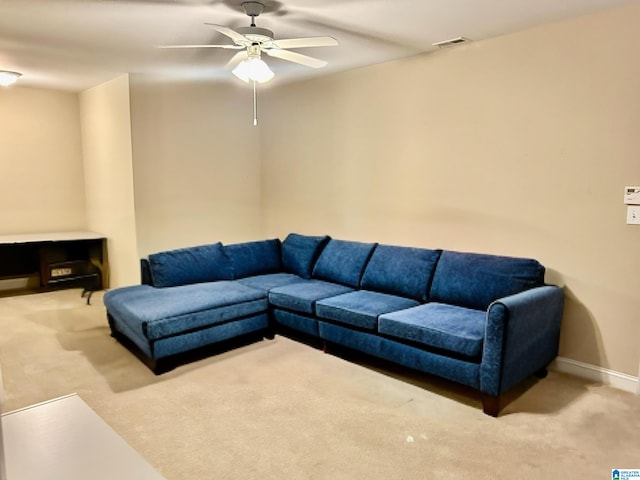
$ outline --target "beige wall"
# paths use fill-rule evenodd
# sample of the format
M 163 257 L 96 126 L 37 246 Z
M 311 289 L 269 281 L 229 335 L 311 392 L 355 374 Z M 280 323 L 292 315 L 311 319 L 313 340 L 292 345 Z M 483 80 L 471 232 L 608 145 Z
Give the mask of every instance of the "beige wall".
M 252 127 L 251 91 L 243 85 L 239 87 L 208 82 L 173 83 L 141 75 L 131 75 L 132 130 L 136 215 L 139 253 L 143 256 L 157 251 L 218 241 L 229 242 L 258 239 L 262 233 L 261 216 L 261 166 L 259 144 L 259 127 Z
M 81 124 L 86 195 L 88 229 L 101 233 L 107 237 L 110 279 L 109 284 L 111 288 L 138 283 L 140 278 L 135 226 L 135 209 L 134 204 L 128 74 L 82 92 L 80 98 Z
M 29 233 L 86 230 L 86 223 L 81 144 L 79 128 L 79 111 L 77 95 L 71 93 L 22 87 L 16 85 L 9 88 L 0 88 L 0 234 Z
M 637 376 L 640 356 L 640 299 L 637 273 L 640 266 L 640 226 L 625 226 L 624 185 L 640 185 L 640 143 L 637 139 L 640 122 L 640 66 L 637 49 L 639 5 L 631 7 L 396 62 L 273 89 L 266 98 L 263 126 L 263 186 L 265 235 L 283 235 L 290 231 L 328 234 L 340 238 L 535 257 L 548 268 L 548 281 L 566 286 L 566 305 L 560 353 L 564 356 Z

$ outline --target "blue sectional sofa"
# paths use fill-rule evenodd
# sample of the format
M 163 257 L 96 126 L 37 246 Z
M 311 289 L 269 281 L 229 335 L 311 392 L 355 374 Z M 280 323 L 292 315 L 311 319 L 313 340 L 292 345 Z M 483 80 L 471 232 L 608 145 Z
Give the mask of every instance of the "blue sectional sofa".
M 156 253 L 143 260 L 143 284 L 106 291 L 104 299 L 112 335 L 129 343 L 154 370 L 162 371 L 158 363 L 210 344 L 251 335 L 270 337 L 281 331 L 297 332 L 331 345 L 335 344 L 472 387 L 482 392 L 484 412 L 497 416 L 501 394 L 533 374 L 543 375 L 557 354 L 564 296 L 561 288 L 544 283 L 544 266 L 532 259 L 348 241 L 322 236 L 291 234 L 282 242 L 276 239 L 227 245 L 213 244 Z

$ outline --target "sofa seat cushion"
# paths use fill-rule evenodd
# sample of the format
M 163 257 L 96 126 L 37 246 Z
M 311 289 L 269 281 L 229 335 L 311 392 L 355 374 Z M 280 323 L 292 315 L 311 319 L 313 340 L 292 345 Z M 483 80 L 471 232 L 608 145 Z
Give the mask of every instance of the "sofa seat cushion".
M 402 297 L 376 292 L 361 290 L 319 300 L 316 304 L 316 316 L 340 323 L 354 326 L 368 330 L 376 331 L 378 326 L 378 317 L 382 314 L 417 306 L 420 302 Z
M 243 285 L 262 290 L 267 292 L 274 288 L 298 282 L 305 281 L 298 276 L 290 273 L 274 273 L 270 274 L 258 275 L 237 280 L 237 282 Z
M 483 344 L 487 312 L 439 303 L 429 303 L 397 312 L 381 315 L 379 319 L 379 333 L 471 357 L 476 357 L 480 356 Z
M 105 293 L 104 302 L 108 311 L 134 331 L 141 332 L 147 339 L 157 339 L 267 311 L 268 304 L 265 291 L 245 286 L 233 281 L 221 281 L 213 283 L 205 283 L 159 289 L 144 285 L 126 287 Z
M 280 287 L 274 288 L 269 293 L 269 302 L 274 306 L 293 311 L 311 314 L 315 314 L 315 303 L 319 300 L 330 297 L 353 291 L 353 289 L 342 285 L 313 279 L 311 280 L 304 280 Z

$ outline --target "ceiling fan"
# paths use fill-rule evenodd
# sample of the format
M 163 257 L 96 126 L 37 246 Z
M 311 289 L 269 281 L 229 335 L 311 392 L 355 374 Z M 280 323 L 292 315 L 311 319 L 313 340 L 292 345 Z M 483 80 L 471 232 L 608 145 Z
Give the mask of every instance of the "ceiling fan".
M 159 48 L 216 48 L 240 50 L 227 62 L 227 67 L 233 68 L 233 74 L 246 82 L 263 83 L 273 78 L 274 74 L 268 66 L 260 57 L 263 52 L 270 56 L 314 68 L 320 68 L 328 65 L 326 61 L 288 50 L 300 48 L 334 46 L 339 44 L 335 38 L 327 36 L 281 39 L 275 40 L 273 31 L 255 26 L 255 17 L 259 16 L 264 10 L 264 4 L 256 1 L 249 1 L 241 4 L 245 12 L 251 19 L 250 27 L 241 27 L 234 30 L 225 26 L 209 23 L 205 23 L 232 40 L 234 44 L 182 45 L 167 45 Z

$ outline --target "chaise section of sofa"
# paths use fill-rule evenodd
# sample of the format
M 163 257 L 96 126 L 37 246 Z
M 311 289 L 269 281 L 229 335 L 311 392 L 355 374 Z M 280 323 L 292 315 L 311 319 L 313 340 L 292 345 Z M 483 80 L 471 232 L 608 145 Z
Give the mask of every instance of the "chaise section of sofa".
M 221 243 L 173 250 L 150 255 L 147 263 L 147 277 L 151 284 L 126 287 L 105 292 L 104 300 L 112 333 L 116 338 L 125 339 L 134 345 L 143 360 L 155 371 L 160 372 L 166 368 L 165 364 L 160 365 L 160 360 L 165 359 L 209 345 L 227 340 L 258 333 L 268 334 L 270 325 L 268 309 L 267 291 L 248 286 L 234 280 L 236 275 L 257 275 L 280 269 L 279 241 L 265 241 L 239 246 L 223 247 Z
M 196 349 L 202 346 L 268 329 L 268 302 L 264 292 L 230 281 L 213 282 L 162 288 L 147 286 L 134 286 L 105 293 L 104 301 L 108 311 L 110 325 L 113 333 L 126 336 L 149 359 L 152 369 L 158 369 L 157 360 Z
M 275 333 L 298 334 L 322 341 L 324 348 L 336 344 L 422 372 L 436 375 L 474 388 L 482 393 L 484 413 L 498 415 L 501 395 L 533 374 L 543 375 L 548 364 L 557 356 L 564 295 L 561 288 L 544 283 L 545 268 L 534 259 L 368 243 L 291 233 L 283 242 L 273 239 L 225 245 L 219 243 L 157 253 L 142 261 L 144 284 L 108 291 L 104 298 L 111 327 L 115 337 L 128 339 L 152 367 L 160 360 L 207 345 L 251 334 L 272 337 Z

